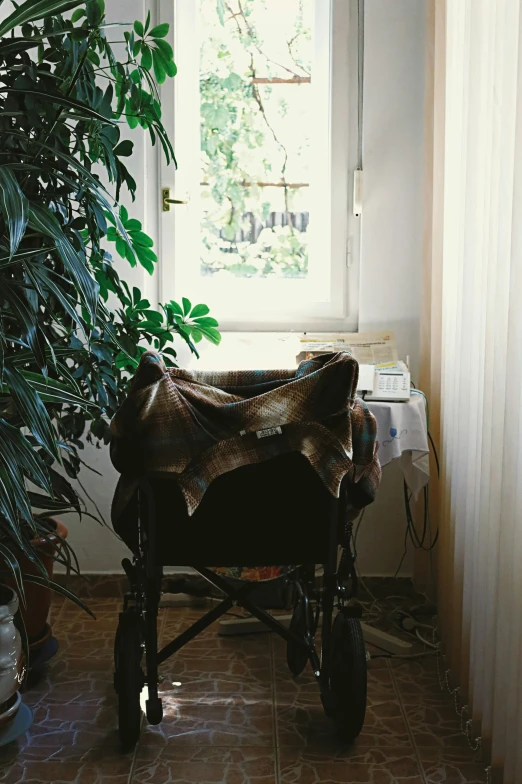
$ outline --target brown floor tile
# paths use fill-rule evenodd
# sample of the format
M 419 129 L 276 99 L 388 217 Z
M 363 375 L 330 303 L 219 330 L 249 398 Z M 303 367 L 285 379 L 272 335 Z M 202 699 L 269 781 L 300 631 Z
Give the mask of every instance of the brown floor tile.
M 160 671 L 164 679 L 162 690 L 173 691 L 177 694 L 207 693 L 224 694 L 270 694 L 272 690 L 272 676 L 269 635 L 265 634 L 225 637 L 218 635 L 218 624 L 214 624 L 185 646 L 161 666 Z M 165 611 L 165 620 L 161 637 L 161 645 L 167 644 L 202 615 L 201 611 L 194 608 L 170 608 Z M 173 683 L 181 683 L 180 687 L 171 687 Z
M 169 641 L 187 628 L 206 614 L 211 607 L 210 606 L 201 608 L 193 607 L 165 608 L 165 621 L 163 633 L 164 638 Z M 216 637 L 219 629 L 219 622 L 215 622 L 207 628 L 198 636 L 198 640 L 205 639 L 211 637 Z
M 439 680 L 435 655 L 424 658 L 409 660 L 390 660 L 390 667 L 400 695 L 404 702 L 415 702 L 427 699 L 452 699 L 449 695 L 441 690 Z
M 339 746 L 333 722 L 325 716 L 319 694 L 297 695 L 278 695 L 277 700 L 277 722 L 278 742 L 281 747 L 306 746 L 314 750 L 320 750 L 324 752 L 335 753 Z M 377 748 L 411 746 L 408 730 L 402 714 L 401 707 L 396 699 L 386 697 L 369 698 L 363 731 L 354 744 L 356 748 L 371 747 Z
M 164 721 L 156 728 L 144 722 L 142 736 L 137 748 L 132 780 L 138 784 L 194 784 L 277 784 L 344 784 L 349 781 L 364 784 L 417 784 L 424 770 L 424 784 L 484 784 L 484 766 L 474 761 L 455 715 L 451 697 L 439 689 L 435 658 L 404 661 L 377 659 L 370 662 L 368 676 L 368 707 L 364 731 L 351 747 L 340 747 L 333 724 L 324 714 L 317 684 L 310 667 L 295 681 L 286 667 L 286 642 L 272 634 L 220 637 L 216 623 L 160 667 L 164 679 L 160 686 L 164 705 Z M 122 600 L 96 597 L 87 601 L 98 617 L 94 622 L 71 603 L 54 602 L 53 629 L 61 647 L 38 684 L 23 697 L 35 711 L 35 722 L 29 732 L 13 746 L 0 750 L 0 784 L 43 782 L 57 784 L 128 784 L 133 755 L 120 755 L 117 731 L 117 703 L 113 688 L 113 643 Z M 199 608 L 170 608 L 160 611 L 158 630 L 163 645 L 203 614 Z M 421 770 L 410 740 L 413 736 L 422 765 Z
M 132 758 L 126 757 L 110 761 L 106 760 L 99 764 L 79 764 L 75 762 L 55 762 L 15 761 L 8 770 L 0 771 L 0 783 L 5 784 L 127 784 L 132 766 Z
M 463 750 L 445 750 L 420 748 L 419 753 L 420 759 L 428 784 L 486 784 L 485 763 L 476 761 L 475 756 L 471 749 Z
M 466 738 L 460 727 L 460 721 L 456 713 L 452 699 L 447 699 L 448 695 L 443 695 L 437 699 L 430 699 L 426 698 L 415 702 L 406 703 L 404 708 L 416 747 L 433 748 L 442 750 L 461 749 L 468 750 L 469 746 Z
M 100 764 L 111 763 L 119 758 L 119 750 L 117 732 L 117 713 L 115 701 L 101 705 L 87 705 L 82 703 L 66 704 L 58 704 L 40 703 L 34 710 L 34 722 L 28 732 L 12 746 L 6 747 L 0 751 L 0 765 L 6 767 L 16 758 L 25 763 L 30 761 L 89 762 Z
M 111 598 L 102 598 L 82 599 L 83 603 L 98 617 L 105 615 L 114 614 L 116 621 L 119 612 L 122 608 L 122 599 L 113 597 Z M 76 615 L 80 618 L 90 619 L 89 615 L 71 601 L 66 601 L 63 606 L 62 617 Z
M 57 580 L 60 584 L 64 585 L 71 591 L 84 599 L 95 598 L 110 598 L 123 597 L 124 593 L 128 590 L 128 580 L 125 574 L 112 574 L 92 575 L 85 576 L 71 575 L 66 580 L 64 575 L 57 575 Z
M 165 662 L 160 669 L 160 674 L 165 678 L 161 686 L 162 691 L 173 691 L 177 694 L 207 693 L 224 694 L 257 694 L 272 695 L 272 673 L 269 653 L 238 643 L 234 654 L 214 649 L 203 652 L 199 650 L 197 656 L 175 656 Z M 178 682 L 181 686 L 171 686 Z
M 140 748 L 147 750 L 177 745 L 236 746 L 255 746 L 270 747 L 274 745 L 273 705 L 270 699 L 263 699 L 258 696 L 253 698 L 243 695 L 225 696 L 212 693 L 182 698 L 163 696 L 163 722 L 155 727 L 146 725 L 142 737 Z
M 261 656 L 270 657 L 270 642 L 268 634 L 232 636 L 220 636 L 215 630 L 201 637 L 197 637 L 184 646 L 175 654 L 175 658 L 221 658 L 231 659 L 244 656 Z M 168 632 L 163 631 L 161 645 L 165 645 L 177 635 L 168 636 Z
M 331 754 L 314 751 L 306 749 L 281 749 L 280 754 L 280 784 L 335 784 L 345 784 L 349 782 L 364 784 L 393 784 L 397 782 L 404 784 L 421 784 L 422 777 L 412 748 L 361 749 L 357 748 L 346 750 Z
M 139 749 L 136 758 L 133 779 L 133 784 L 200 784 L 274 784 L 276 780 L 276 763 L 274 750 L 259 747 L 179 746 L 168 745 L 162 748 L 145 752 Z

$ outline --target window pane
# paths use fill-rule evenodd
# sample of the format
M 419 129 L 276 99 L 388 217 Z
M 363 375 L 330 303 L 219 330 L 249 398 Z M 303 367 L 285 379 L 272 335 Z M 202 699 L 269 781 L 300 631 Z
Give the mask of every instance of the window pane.
M 307 279 L 309 226 L 311 218 L 310 191 L 310 152 L 314 122 L 311 92 L 314 0 L 200 0 L 201 24 L 200 83 L 201 147 L 200 209 L 201 226 L 200 273 L 209 281 L 226 283 L 236 279 Z

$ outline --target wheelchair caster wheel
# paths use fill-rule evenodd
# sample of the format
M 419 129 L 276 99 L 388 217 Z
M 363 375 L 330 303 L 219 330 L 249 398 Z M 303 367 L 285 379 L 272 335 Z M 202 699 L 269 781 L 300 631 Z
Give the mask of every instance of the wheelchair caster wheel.
M 162 702 L 160 698 L 154 698 L 146 700 L 146 714 L 149 724 L 153 725 L 157 725 L 161 723 L 163 717 Z
M 359 620 L 344 614 L 342 609 L 335 618 L 332 629 L 332 651 L 330 685 L 330 693 L 333 698 L 330 706 L 331 712 L 324 710 L 333 718 L 340 738 L 345 742 L 353 741 L 361 732 L 365 720 L 367 689 L 367 674 L 366 653 L 362 630 Z
M 302 639 L 304 644 L 307 631 L 313 632 L 313 614 L 310 604 L 303 597 L 299 597 L 294 607 L 293 613 L 289 628 L 292 632 Z M 287 664 L 291 673 L 294 677 L 298 677 L 304 670 L 308 661 L 309 657 L 308 651 L 305 645 L 300 645 L 295 641 L 291 640 L 287 642 Z
M 141 714 L 140 697 L 144 684 L 144 676 L 141 668 L 142 646 L 139 618 L 134 609 L 121 613 L 116 634 L 114 655 L 115 663 L 114 683 L 118 696 L 119 737 L 122 751 L 130 751 L 138 741 L 141 725 Z

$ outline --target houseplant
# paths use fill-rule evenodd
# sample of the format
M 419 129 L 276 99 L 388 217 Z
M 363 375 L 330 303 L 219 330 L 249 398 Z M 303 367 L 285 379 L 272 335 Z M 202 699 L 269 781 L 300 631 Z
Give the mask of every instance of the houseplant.
M 136 184 L 125 165 L 134 144 L 120 135 L 123 126 L 146 128 L 152 144 L 160 144 L 167 159 L 174 164 L 174 152 L 163 127 L 157 85 L 176 74 L 172 50 L 165 38 L 169 25 L 150 26 L 150 16 L 115 36 L 124 43 L 124 57 L 119 60 L 112 49 L 110 34 L 119 29 L 105 23 L 104 0 L 26 0 L 0 24 L 0 556 L 24 600 L 21 554 L 35 566 L 29 580 L 45 587 L 49 579 L 34 541 L 53 535 L 56 545 L 55 558 L 72 570 L 78 567 L 70 545 L 49 526 L 49 515 L 73 509 L 82 511 L 82 501 L 70 480 L 79 476 L 83 438 L 108 441 L 108 421 L 123 398 L 127 382 L 146 346 L 159 349 L 168 365 L 175 364 L 174 336 L 178 336 L 196 353 L 196 343 L 204 337 L 217 343 L 220 336 L 206 306 L 172 301 L 155 310 L 136 288 L 131 291 L 114 267 L 114 253 L 152 273 L 156 262 L 152 241 L 118 200 L 123 186 L 134 196 Z M 95 172 L 104 169 L 108 190 Z M 67 590 L 52 583 L 52 587 L 71 596 Z M 116 306 L 108 307 L 109 294 Z

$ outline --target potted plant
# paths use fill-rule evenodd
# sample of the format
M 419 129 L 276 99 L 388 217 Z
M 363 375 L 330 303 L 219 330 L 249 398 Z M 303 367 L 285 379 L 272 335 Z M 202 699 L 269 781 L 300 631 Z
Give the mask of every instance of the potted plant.
M 131 291 L 114 266 L 114 254 L 153 273 L 157 260 L 150 237 L 118 201 L 123 186 L 135 197 L 136 184 L 125 164 L 133 149 L 132 141 L 120 138 L 122 125 L 147 130 L 152 144 L 160 145 L 168 161 L 175 165 L 173 148 L 163 126 L 157 85 L 176 74 L 172 50 L 166 40 L 168 24 L 150 25 L 150 16 L 123 30 L 124 56 L 120 59 L 112 49 L 103 0 L 25 0 L 0 25 L 0 556 L 24 603 L 24 581 L 72 595 L 50 579 L 46 551 L 52 546 L 53 558 L 75 571 L 79 567 L 63 532 L 53 527 L 52 516 L 70 510 L 84 511 L 84 504 L 70 480 L 79 476 L 83 438 L 108 443 L 108 422 L 124 396 L 126 386 L 143 350 L 152 346 L 161 352 L 167 365 L 175 365 L 174 337 L 182 339 L 197 354 L 195 343 L 203 338 L 219 343 L 218 326 L 205 305 L 171 301 L 156 308 L 134 287 Z M 103 168 L 105 183 L 95 174 Z M 32 598 L 26 612 L 35 608 Z

